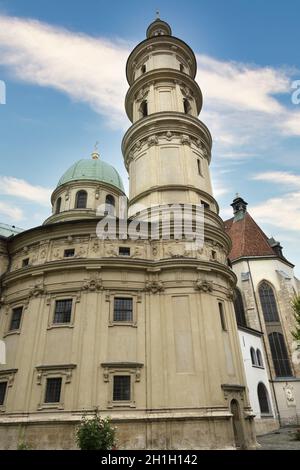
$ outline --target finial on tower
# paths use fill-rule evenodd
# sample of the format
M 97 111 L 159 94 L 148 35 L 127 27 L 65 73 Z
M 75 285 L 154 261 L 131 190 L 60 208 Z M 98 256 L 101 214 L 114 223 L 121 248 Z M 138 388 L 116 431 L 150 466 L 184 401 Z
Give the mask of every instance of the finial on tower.
M 99 142 L 97 140 L 94 147 L 94 150 L 91 155 L 93 160 L 98 160 L 100 156 L 98 149 Z
M 159 20 L 160 18 L 160 11 L 158 10 L 156 10 L 156 19 Z

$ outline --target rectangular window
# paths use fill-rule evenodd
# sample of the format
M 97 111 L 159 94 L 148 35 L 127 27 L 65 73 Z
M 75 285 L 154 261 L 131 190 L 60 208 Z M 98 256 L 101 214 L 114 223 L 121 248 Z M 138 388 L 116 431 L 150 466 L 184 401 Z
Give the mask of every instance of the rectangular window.
M 130 401 L 131 397 L 131 393 L 130 389 L 131 385 L 131 377 L 128 375 L 124 376 L 114 376 L 113 379 L 113 401 Z
M 71 319 L 72 307 L 72 299 L 65 299 L 63 300 L 56 300 L 55 306 L 55 310 L 53 323 L 70 323 Z
M 202 175 L 201 167 L 201 163 L 200 159 L 197 159 L 198 173 L 201 177 Z
M 225 331 L 227 330 L 226 326 L 224 310 L 223 303 L 221 302 L 218 303 L 219 309 L 220 320 L 221 322 L 222 330 Z
M 0 405 L 3 405 L 5 400 L 6 393 L 7 387 L 7 383 L 6 381 L 4 382 L 0 382 Z
M 23 259 L 22 262 L 22 267 L 25 267 L 29 265 L 29 258 L 25 258 L 27 259 Z
M 62 382 L 62 378 L 48 378 L 46 382 L 46 384 L 45 403 L 59 403 L 60 401 L 61 390 Z
M 134 321 L 133 320 L 133 302 L 132 298 L 115 298 L 114 301 L 114 312 L 113 321 L 128 322 Z
M 64 250 L 64 257 L 74 257 L 75 255 L 75 249 L 68 249 Z
M 126 256 L 130 256 L 130 248 L 128 247 L 119 247 L 119 255 Z
M 12 314 L 11 319 L 9 331 L 19 330 L 21 322 L 23 307 L 17 307 L 12 310 Z

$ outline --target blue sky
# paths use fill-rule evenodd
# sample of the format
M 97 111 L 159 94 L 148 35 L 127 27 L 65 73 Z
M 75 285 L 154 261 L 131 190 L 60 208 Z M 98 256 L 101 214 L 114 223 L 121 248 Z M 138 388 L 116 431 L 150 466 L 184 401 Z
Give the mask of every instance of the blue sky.
M 154 19 L 156 9 L 160 9 L 160 16 L 170 23 L 174 34 L 189 44 L 198 56 L 198 80 L 204 96 L 204 106 L 200 117 L 210 128 L 214 141 L 211 170 L 216 196 L 225 219 L 231 216 L 230 204 L 237 191 L 249 202 L 249 211 L 266 232 L 282 242 L 286 256 L 297 265 L 296 273 L 300 276 L 300 251 L 299 242 L 300 220 L 300 106 L 291 103 L 292 82 L 300 79 L 300 56 L 297 46 L 300 42 L 300 0 L 188 0 L 181 2 L 163 0 L 147 1 L 55 0 L 50 2 L 35 0 L 0 0 L 0 79 L 5 81 L 7 89 L 7 105 L 0 105 L 0 220 L 26 228 L 39 224 L 50 214 L 49 195 L 64 171 L 76 160 L 89 157 L 95 142 L 99 141 L 102 158 L 114 165 L 127 183 L 120 146 L 123 133 L 129 125 L 123 103 L 127 87 L 125 76 L 125 63 L 130 50 L 144 38 L 147 26 Z

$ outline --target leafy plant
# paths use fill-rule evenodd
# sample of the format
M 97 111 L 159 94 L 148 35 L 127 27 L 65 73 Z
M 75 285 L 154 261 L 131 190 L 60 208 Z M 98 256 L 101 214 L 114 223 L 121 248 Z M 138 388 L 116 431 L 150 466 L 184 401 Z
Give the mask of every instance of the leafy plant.
M 111 421 L 109 417 L 103 418 L 99 416 L 98 410 L 96 410 L 94 415 L 91 419 L 84 415 L 77 429 L 76 434 L 76 439 L 78 447 L 82 450 L 109 450 L 114 448 L 116 444 L 115 440 L 116 428 L 112 426 Z
M 296 321 L 296 325 L 295 329 L 292 333 L 293 336 L 295 340 L 299 342 L 298 345 L 298 349 L 300 349 L 300 296 L 296 296 L 293 301 L 292 304 L 292 305 L 294 312 L 294 316 Z
M 31 449 L 30 445 L 23 441 L 22 441 L 18 443 L 17 450 L 31 450 Z

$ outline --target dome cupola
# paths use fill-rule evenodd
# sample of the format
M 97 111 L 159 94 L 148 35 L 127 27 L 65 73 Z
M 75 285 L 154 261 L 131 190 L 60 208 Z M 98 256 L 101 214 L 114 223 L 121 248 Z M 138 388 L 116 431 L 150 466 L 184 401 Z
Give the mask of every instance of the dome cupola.
M 80 159 L 68 168 L 59 180 L 58 184 L 51 197 L 52 209 L 52 215 L 43 224 L 55 223 L 70 220 L 75 220 L 85 218 L 94 218 L 99 211 L 99 207 L 110 206 L 109 212 L 114 211 L 117 215 L 118 209 L 119 197 L 125 195 L 122 179 L 116 169 L 105 161 L 101 160 L 98 151 L 95 149 L 90 159 Z

